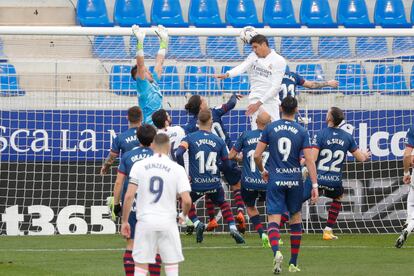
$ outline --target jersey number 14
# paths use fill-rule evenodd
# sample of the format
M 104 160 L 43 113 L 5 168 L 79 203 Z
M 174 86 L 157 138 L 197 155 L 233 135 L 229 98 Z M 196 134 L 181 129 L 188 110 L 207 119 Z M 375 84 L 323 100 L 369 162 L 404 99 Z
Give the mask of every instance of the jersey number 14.
M 196 154 L 195 158 L 199 161 L 199 172 L 200 174 L 204 174 L 207 171 L 211 173 L 212 174 L 216 174 L 218 169 L 216 164 L 217 156 L 217 152 L 210 152 L 208 155 L 207 160 L 205 160 L 205 153 L 204 151 L 200 151 Z

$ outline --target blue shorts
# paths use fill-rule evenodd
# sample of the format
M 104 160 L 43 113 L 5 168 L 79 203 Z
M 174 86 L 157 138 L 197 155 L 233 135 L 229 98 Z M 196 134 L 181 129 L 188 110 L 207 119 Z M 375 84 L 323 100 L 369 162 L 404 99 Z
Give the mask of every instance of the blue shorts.
M 224 192 L 224 190 L 221 186 L 220 188 L 203 192 L 197 192 L 191 191 L 190 194 L 192 201 L 193 202 L 206 195 L 216 206 L 218 206 L 222 205 L 225 201 Z
M 134 239 L 135 235 L 135 230 L 137 221 L 136 216 L 136 212 L 132 211 L 131 210 L 128 220 L 128 224 L 129 222 L 131 232 L 130 233 L 130 239 Z
M 344 189 L 342 185 L 338 186 L 331 186 L 323 185 L 319 184 L 319 196 L 322 196 L 334 199 L 342 196 L 344 192 Z M 305 180 L 304 189 L 303 201 L 306 201 L 311 198 L 311 196 L 312 184 L 310 179 L 309 177 Z
M 255 207 L 256 205 L 256 201 L 259 200 L 264 201 L 266 198 L 266 191 L 260 190 L 255 190 L 242 188 L 241 191 L 241 195 L 244 202 L 247 207 Z
M 302 178 L 297 181 L 299 185 L 293 186 L 282 186 L 276 185 L 275 180 L 269 180 L 266 197 L 266 201 L 267 213 L 270 215 L 282 214 L 288 211 L 290 215 L 292 215 L 300 211 L 302 207 L 304 188 Z M 290 179 L 285 181 L 291 181 Z
M 241 179 L 241 171 L 236 162 L 237 161 L 231 160 L 230 159 L 231 165 L 231 167 L 230 168 L 223 171 L 223 173 L 224 177 L 230 186 L 233 186 L 239 183 Z

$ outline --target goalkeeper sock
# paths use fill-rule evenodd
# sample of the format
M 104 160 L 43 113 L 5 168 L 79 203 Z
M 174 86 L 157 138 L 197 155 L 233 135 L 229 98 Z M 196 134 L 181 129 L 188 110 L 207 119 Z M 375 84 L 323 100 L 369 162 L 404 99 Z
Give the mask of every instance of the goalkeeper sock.
M 299 253 L 302 235 L 302 228 L 301 223 L 296 223 L 298 224 L 291 224 L 290 227 L 290 231 L 291 251 L 291 258 L 289 264 L 294 264 L 296 267 L 297 263 L 297 258 Z
M 135 266 L 134 261 L 132 255 L 132 251 L 130 250 L 125 250 L 123 258 L 125 275 L 128 276 L 133 276 L 134 274 L 134 268 Z
M 149 267 L 149 270 L 150 276 L 156 276 L 161 275 L 161 258 L 159 254 L 157 254 L 156 257 L 156 263 L 154 264 L 149 264 L 148 269 Z
M 289 221 L 289 216 L 287 212 L 285 214 L 284 212 L 281 216 L 280 228 L 282 228 L 284 224 L 288 221 Z
M 272 250 L 274 254 L 275 257 L 276 255 L 276 253 L 279 249 L 279 243 L 280 237 L 279 228 L 279 224 L 275 222 L 272 222 L 268 224 L 268 235 Z
M 140 268 L 141 267 L 135 267 L 135 273 L 132 275 L 137 276 L 146 276 L 148 272 L 148 270 Z
M 341 207 L 341 202 L 339 201 L 334 200 L 330 205 L 330 207 L 328 211 L 328 218 L 326 226 L 330 228 L 333 228 L 337 220 Z
M 236 206 L 238 209 L 238 211 L 243 213 L 244 212 L 244 208 L 245 206 L 244 202 L 242 198 L 240 189 L 238 189 L 233 191 L 233 195 L 235 202 Z
M 215 207 L 212 201 L 208 198 L 206 198 L 205 205 L 206 205 L 207 213 L 209 217 L 210 221 L 211 220 L 215 218 Z
M 255 229 L 259 234 L 260 238 L 261 238 L 264 232 L 264 229 L 262 224 L 260 220 L 260 216 L 258 215 L 256 215 L 252 217 L 251 216 L 250 220 L 253 225 Z
M 164 268 L 166 276 L 178 276 L 179 268 L 178 264 L 172 264 L 168 265 L 165 265 L 165 268 Z

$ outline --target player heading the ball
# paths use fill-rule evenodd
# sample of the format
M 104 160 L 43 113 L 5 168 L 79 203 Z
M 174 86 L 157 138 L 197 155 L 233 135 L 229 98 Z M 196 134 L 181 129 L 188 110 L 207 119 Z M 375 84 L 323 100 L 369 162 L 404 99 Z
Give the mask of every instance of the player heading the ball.
M 136 198 L 136 214 L 137 220 L 135 237 L 133 251 L 133 256 L 135 263 L 135 275 L 147 275 L 148 269 L 148 264 L 155 263 L 155 256 L 158 251 L 165 265 L 165 271 L 167 276 L 174 276 L 178 275 L 178 263 L 184 260 L 178 226 L 176 221 L 177 217 L 176 204 L 177 195 L 181 198 L 182 206 L 182 214 L 179 218 L 180 223 L 184 222 L 192 203 L 189 193 L 191 189 L 185 170 L 179 165 L 173 161 L 167 156 L 170 151 L 170 144 L 168 136 L 164 134 L 156 134 L 152 145 L 154 152 L 153 156 L 137 162 L 133 166 L 130 173 L 130 179 L 124 202 L 122 219 L 121 234 L 127 238 L 130 237 L 131 230 L 128 219 L 135 196 Z
M 136 25 L 132 25 L 132 31 L 137 40 L 136 53 L 136 65 L 131 70 L 131 77 L 136 81 L 137 87 L 138 102 L 143 112 L 144 118 L 144 123 L 152 124 L 152 119 L 151 117 L 154 112 L 162 108 L 163 97 L 160 90 L 159 82 L 162 73 L 162 69 L 167 51 L 169 38 L 167 29 L 161 25 L 157 26 L 154 31 L 158 37 L 160 42 L 160 47 L 157 55 L 153 73 L 151 73 L 145 64 L 144 55 L 144 40 L 146 35 L 145 30 L 141 29 Z
M 270 114 L 272 121 L 280 119 L 279 108 L 280 103 L 279 96 L 279 92 L 281 88 L 281 84 L 286 68 L 286 60 L 269 47 L 268 39 L 264 36 L 256 32 L 253 27 L 245 27 L 242 32 L 241 36 L 243 41 L 251 45 L 253 52 L 248 56 L 244 62 L 223 74 L 215 75 L 219 79 L 223 79 L 235 77 L 247 71 L 249 76 L 250 84 L 249 104 L 246 113 L 250 117 L 252 130 L 257 129 L 256 120 L 258 115 L 259 109 L 263 109 Z

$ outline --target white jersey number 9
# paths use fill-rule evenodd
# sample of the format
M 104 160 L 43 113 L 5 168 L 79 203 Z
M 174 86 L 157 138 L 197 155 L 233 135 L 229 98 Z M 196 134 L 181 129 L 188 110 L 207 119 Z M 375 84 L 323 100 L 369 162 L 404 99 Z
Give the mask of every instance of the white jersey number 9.
M 282 161 L 286 162 L 287 161 L 291 151 L 291 144 L 292 144 L 290 139 L 285 137 L 283 137 L 278 140 L 278 150 L 281 155 L 283 155 L 283 157 Z

